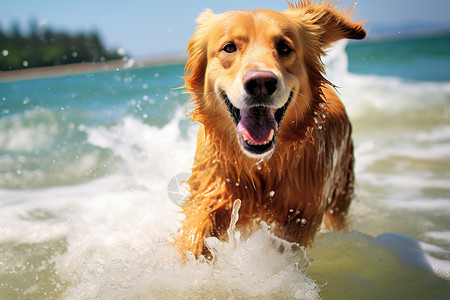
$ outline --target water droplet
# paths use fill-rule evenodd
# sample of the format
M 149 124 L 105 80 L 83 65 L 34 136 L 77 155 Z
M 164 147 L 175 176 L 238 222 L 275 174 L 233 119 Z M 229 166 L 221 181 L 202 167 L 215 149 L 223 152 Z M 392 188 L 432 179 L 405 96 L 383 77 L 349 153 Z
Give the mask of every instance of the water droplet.
M 258 170 L 261 170 L 262 168 L 259 164 L 257 167 Z
M 301 224 L 303 224 L 303 225 L 307 223 L 307 220 L 305 219 L 301 219 Z
M 24 60 L 22 64 L 24 67 L 28 67 L 29 64 L 28 61 Z
M 275 193 L 275 191 L 270 191 L 269 193 L 269 197 L 273 197 Z
M 315 118 L 314 119 L 315 124 L 318 124 L 318 120 L 319 119 Z
M 5 50 L 2 50 L 2 55 L 6 57 L 7 55 L 8 57 L 9 51 L 7 49 L 3 49 Z
M 231 179 L 230 178 L 226 178 L 226 182 L 229 182 L 227 183 L 231 182 Z
M 117 54 L 123 56 L 127 53 L 126 52 L 124 48 L 118 48 L 117 50 Z
M 289 213 L 292 213 L 294 210 L 293 209 L 289 209 Z

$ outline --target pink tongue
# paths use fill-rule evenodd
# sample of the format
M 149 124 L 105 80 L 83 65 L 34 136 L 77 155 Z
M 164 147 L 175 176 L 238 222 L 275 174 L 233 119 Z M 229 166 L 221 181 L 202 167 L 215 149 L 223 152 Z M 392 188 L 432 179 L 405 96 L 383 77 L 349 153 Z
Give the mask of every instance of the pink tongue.
M 275 110 L 265 107 L 254 107 L 247 109 L 240 109 L 241 120 L 237 126 L 237 130 L 238 134 L 243 135 L 249 140 L 255 143 L 262 143 L 266 142 L 269 136 L 272 129 L 276 134 L 278 125 L 274 117 Z

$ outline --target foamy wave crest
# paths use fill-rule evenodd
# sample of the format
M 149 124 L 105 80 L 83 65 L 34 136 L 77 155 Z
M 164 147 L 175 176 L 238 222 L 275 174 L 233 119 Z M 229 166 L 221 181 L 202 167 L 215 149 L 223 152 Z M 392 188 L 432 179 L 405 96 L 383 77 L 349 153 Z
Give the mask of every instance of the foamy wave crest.
M 326 66 L 326 76 L 332 83 L 336 85 L 341 98 L 345 105 L 350 116 L 354 120 L 360 120 L 374 119 L 374 114 L 378 121 L 385 119 L 386 116 L 392 117 L 405 118 L 405 110 L 424 111 L 428 111 L 432 109 L 437 109 L 448 118 L 448 102 L 450 98 L 450 82 L 420 82 L 402 79 L 397 77 L 393 77 L 370 75 L 361 75 L 353 74 L 348 71 L 348 58 L 345 51 L 348 41 L 338 41 L 323 60 Z
M 56 116 L 49 111 L 37 109 L 32 109 L 34 110 L 25 111 L 23 116 L 21 115 L 14 115 L 0 119 L 0 129 L 2 133 L 0 136 L 0 151 L 27 152 L 31 152 L 48 148 L 54 143 L 55 136 L 59 135 L 62 128 L 59 128 Z
M 86 147 L 83 134 L 76 128 L 75 123 L 70 121 L 70 116 L 60 111 L 53 111 L 37 107 L 26 111 L 22 114 L 16 114 L 0 118 L 0 177 L 0 186 L 8 188 L 30 189 L 81 183 L 103 175 L 108 168 L 103 166 L 109 163 L 109 157 L 98 148 Z
M 128 176 L 133 176 L 135 183 L 151 188 L 153 190 L 160 190 L 161 186 L 165 186 L 171 177 L 182 171 L 190 169 L 195 151 L 195 144 L 196 126 L 192 126 L 188 132 L 187 136 L 183 138 L 180 129 L 180 123 L 184 118 L 182 108 L 177 108 L 175 117 L 167 124 L 162 128 L 149 126 L 142 122 L 130 116 L 126 116 L 123 120 L 113 127 L 98 127 L 85 129 L 88 135 L 88 142 L 98 147 L 112 151 L 123 163 L 121 167 L 127 169 L 121 171 L 128 172 Z

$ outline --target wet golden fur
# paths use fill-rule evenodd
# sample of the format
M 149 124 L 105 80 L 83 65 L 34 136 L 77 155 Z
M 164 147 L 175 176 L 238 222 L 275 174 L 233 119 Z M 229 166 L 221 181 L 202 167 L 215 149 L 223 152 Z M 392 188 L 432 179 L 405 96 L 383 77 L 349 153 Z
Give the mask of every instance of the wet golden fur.
M 306 0 L 290 5 L 286 12 L 277 12 L 269 10 L 233 11 L 217 15 L 208 10 L 200 15 L 197 29 L 188 44 L 189 57 L 186 66 L 185 87 L 194 97 L 192 101 L 195 107 L 191 115 L 194 121 L 200 122 L 194 165 L 189 183 L 191 195 L 183 210 L 185 217 L 175 246 L 183 253 L 190 251 L 197 256 L 205 252 L 204 241 L 206 237 L 215 236 L 225 240 L 233 201 L 240 198 L 242 202 L 237 227 L 244 231 L 249 230 L 261 220 L 271 225 L 275 235 L 307 246 L 322 225 L 328 228 L 341 228 L 345 226 L 345 218 L 353 193 L 353 149 L 351 137 L 351 126 L 343 106 L 330 84 L 323 76 L 324 68 L 321 59 L 329 45 L 342 38 L 361 39 L 366 36 L 361 22 L 352 22 L 350 13 L 337 9 L 333 3 L 315 3 Z M 231 86 L 248 70 L 255 67 L 273 70 L 294 95 L 280 124 L 275 148 L 272 156 L 260 161 L 244 154 L 238 144 L 235 125 L 217 89 L 218 85 Z M 274 40 L 286 39 L 295 51 L 287 57 L 280 57 L 274 49 Z M 229 40 L 237 40 L 239 51 L 227 56 L 220 50 Z

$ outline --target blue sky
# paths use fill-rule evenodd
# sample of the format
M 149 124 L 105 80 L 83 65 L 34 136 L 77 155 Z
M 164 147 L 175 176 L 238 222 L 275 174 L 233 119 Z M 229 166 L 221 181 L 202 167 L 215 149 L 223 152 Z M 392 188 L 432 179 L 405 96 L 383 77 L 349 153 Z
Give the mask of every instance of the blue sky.
M 137 0 L 118 1 L 112 0 L 83 0 L 69 1 L 47 0 L 3 0 L 0 12 L 0 24 L 3 29 L 8 29 L 12 21 L 17 21 L 25 28 L 31 18 L 35 18 L 41 26 L 49 26 L 54 29 L 75 32 L 89 30 L 95 30 L 100 33 L 104 41 L 109 47 L 125 49 L 131 56 L 142 57 L 166 54 L 181 53 L 185 52 L 185 44 L 192 34 L 195 27 L 195 20 L 199 13 L 206 8 L 210 8 L 217 13 L 235 9 L 245 9 L 266 8 L 284 11 L 287 7 L 285 0 L 237 0 L 217 1 L 195 0 L 180 1 L 154 0 L 141 1 Z M 411 29 L 450 28 L 450 19 L 447 15 L 450 11 L 450 0 L 358 0 L 356 19 L 368 20 L 367 27 L 373 35 L 383 32 L 388 32 L 400 35 Z M 340 5 L 352 6 L 355 0 L 341 0 Z

